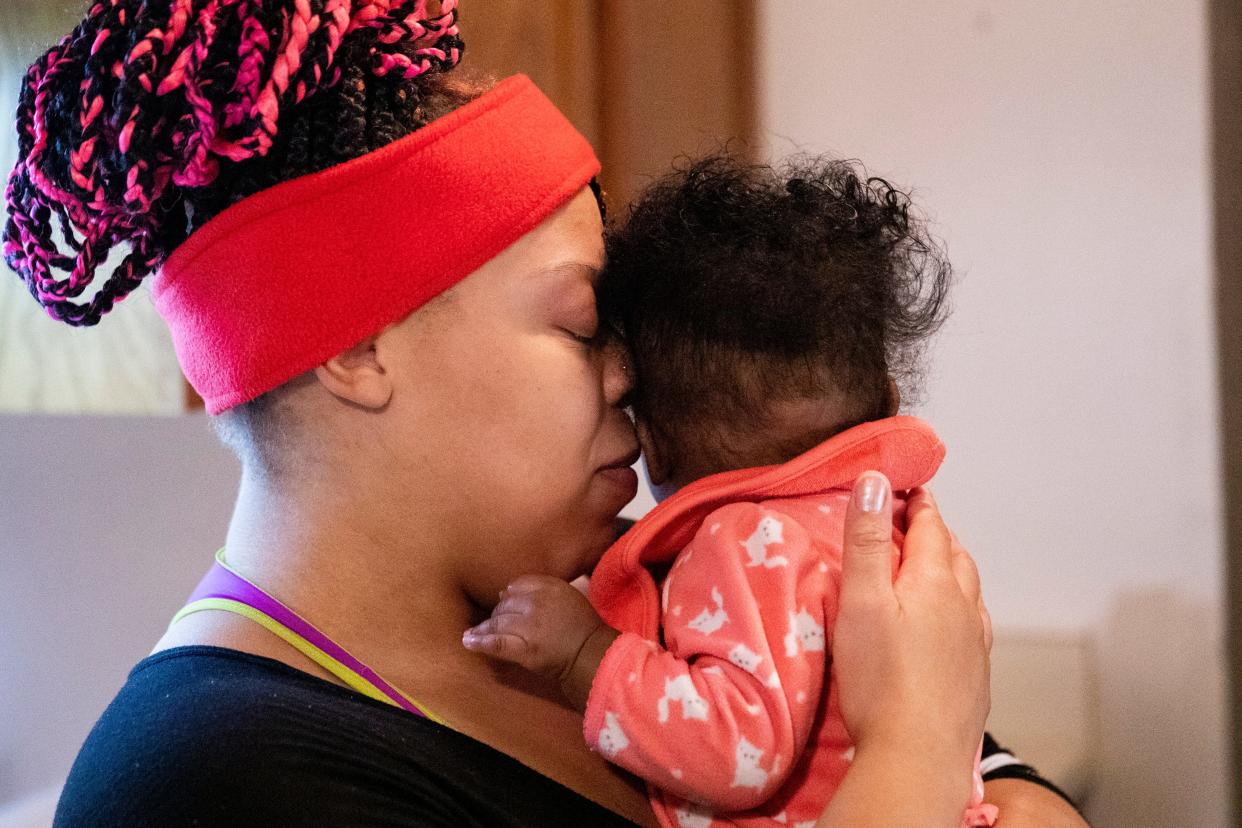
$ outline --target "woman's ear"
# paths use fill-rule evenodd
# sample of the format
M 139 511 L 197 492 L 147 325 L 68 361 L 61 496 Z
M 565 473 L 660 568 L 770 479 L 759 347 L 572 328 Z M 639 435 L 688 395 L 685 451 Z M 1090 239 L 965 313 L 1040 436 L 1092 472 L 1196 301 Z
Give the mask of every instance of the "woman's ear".
M 885 415 L 890 417 L 899 414 L 901 398 L 900 390 L 892 376 L 888 376 L 887 385 L 884 402 Z
M 372 336 L 316 367 L 314 373 L 321 384 L 330 392 L 337 397 L 367 409 L 376 410 L 385 406 L 391 398 L 393 390 L 391 376 L 385 369 L 379 357 L 376 341 L 377 336 Z

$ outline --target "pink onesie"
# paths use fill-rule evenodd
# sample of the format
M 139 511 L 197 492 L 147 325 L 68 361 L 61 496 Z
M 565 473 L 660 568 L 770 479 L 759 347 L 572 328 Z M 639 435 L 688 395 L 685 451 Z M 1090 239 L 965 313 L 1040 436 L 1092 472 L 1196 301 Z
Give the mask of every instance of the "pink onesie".
M 611 761 L 650 782 L 651 803 L 662 826 L 813 826 L 843 778 L 854 752 L 838 708 L 835 686 L 825 686 L 839 587 L 844 513 L 853 481 L 865 469 L 883 470 L 898 492 L 927 483 L 944 457 L 944 447 L 929 426 L 912 417 L 896 417 L 851 428 L 782 466 L 728 472 L 695 482 L 659 505 L 606 553 L 591 580 L 591 599 L 604 619 L 623 633 L 607 652 L 595 676 L 583 728 L 588 743 Z M 997 809 L 982 803 L 982 785 L 976 765 L 976 787 L 962 826 L 993 825 Z M 901 546 L 905 503 L 894 503 L 894 539 Z

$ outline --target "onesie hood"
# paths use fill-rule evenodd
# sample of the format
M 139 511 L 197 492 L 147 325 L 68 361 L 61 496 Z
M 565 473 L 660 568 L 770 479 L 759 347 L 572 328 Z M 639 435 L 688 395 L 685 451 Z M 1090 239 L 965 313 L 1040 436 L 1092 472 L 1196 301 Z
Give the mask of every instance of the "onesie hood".
M 729 503 L 810 496 L 850 487 L 862 472 L 872 469 L 885 473 L 896 492 L 927 484 L 945 457 L 945 447 L 930 426 L 916 417 L 899 416 L 866 423 L 846 430 L 784 464 L 724 472 L 693 482 L 656 506 L 605 552 L 590 579 L 590 600 L 603 619 L 618 630 L 655 637 L 658 625 L 660 595 L 650 568 L 668 564 L 691 541 L 701 524 L 713 511 Z

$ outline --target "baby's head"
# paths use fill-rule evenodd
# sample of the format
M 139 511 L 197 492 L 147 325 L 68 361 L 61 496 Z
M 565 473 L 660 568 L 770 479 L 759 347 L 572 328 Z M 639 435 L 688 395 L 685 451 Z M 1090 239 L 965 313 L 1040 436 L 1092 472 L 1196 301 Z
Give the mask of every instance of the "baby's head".
M 724 156 L 711 156 L 655 182 L 637 201 L 626 223 L 609 231 L 607 268 L 600 290 L 601 313 L 629 340 L 637 379 L 634 408 L 652 484 L 668 491 L 717 472 L 786 462 L 850 426 L 896 414 L 901 388 L 908 399 L 916 389 L 921 348 L 944 319 L 951 269 L 943 252 L 911 210 L 907 196 L 852 162 L 817 158 L 795 159 L 776 169 Z

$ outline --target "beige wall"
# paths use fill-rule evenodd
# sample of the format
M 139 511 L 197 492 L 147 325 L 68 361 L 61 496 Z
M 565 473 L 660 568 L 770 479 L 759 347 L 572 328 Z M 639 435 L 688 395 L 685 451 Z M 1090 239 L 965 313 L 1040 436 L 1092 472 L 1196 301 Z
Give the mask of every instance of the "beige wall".
M 1098 827 L 1227 825 L 1222 626 L 1222 541 L 1214 374 L 1206 9 L 1202 2 L 872 2 L 769 0 L 763 4 L 759 48 L 760 128 L 778 154 L 795 148 L 861 157 L 876 172 L 913 188 L 932 214 L 961 274 L 954 318 L 939 342 L 924 409 L 951 449 L 937 488 L 953 523 L 980 560 L 987 596 L 998 626 L 1088 632 L 1096 639 L 1102 712 L 1096 787 L 1089 810 Z M 1039 698 L 997 699 L 997 704 L 1040 705 Z

